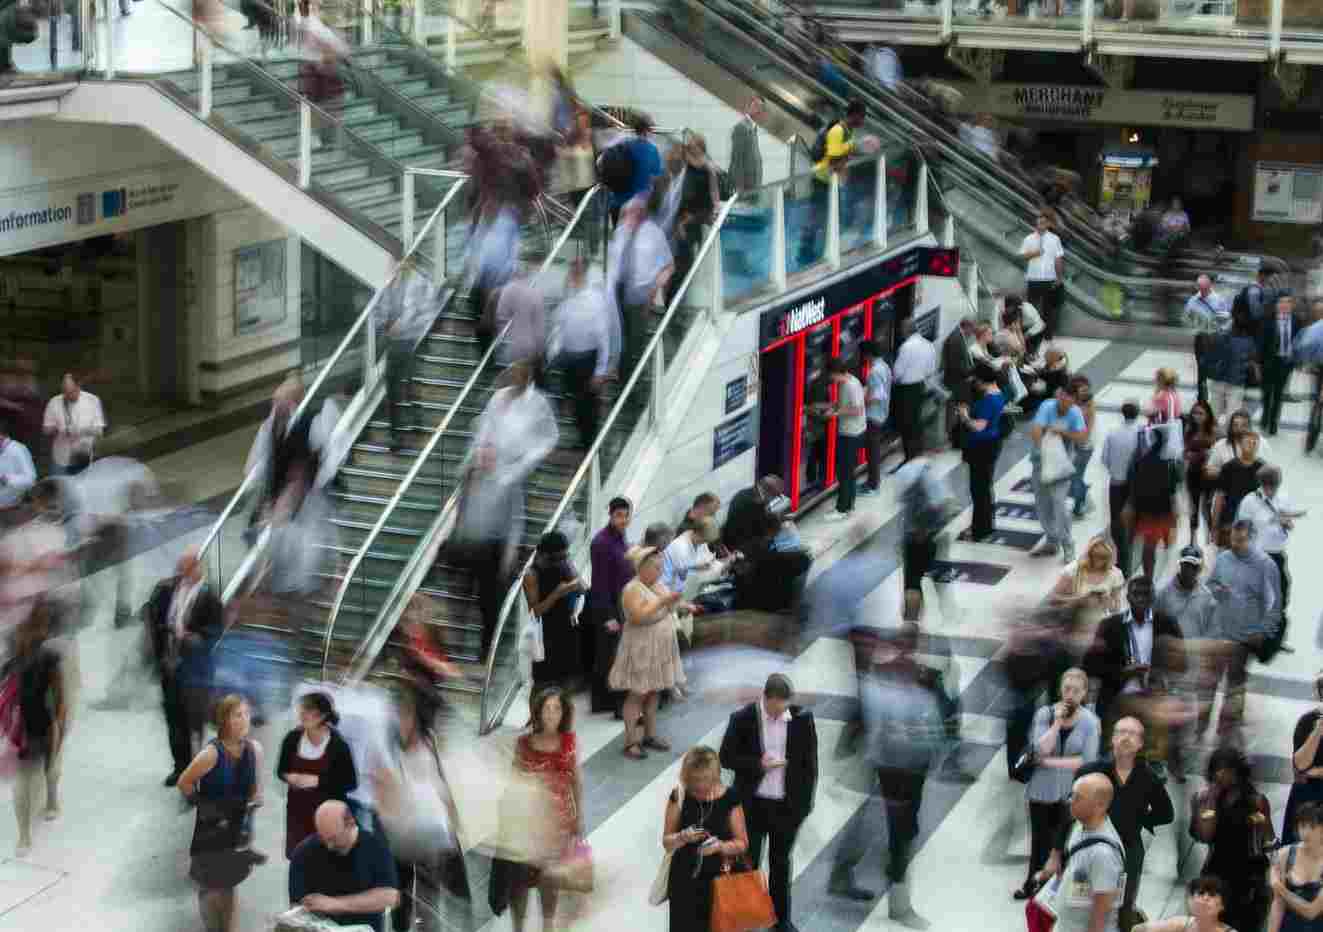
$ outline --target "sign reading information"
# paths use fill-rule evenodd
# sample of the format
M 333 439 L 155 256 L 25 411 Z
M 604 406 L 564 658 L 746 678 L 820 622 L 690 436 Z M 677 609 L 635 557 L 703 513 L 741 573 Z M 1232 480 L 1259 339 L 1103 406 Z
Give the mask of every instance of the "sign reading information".
M 960 108 L 963 112 L 1053 121 L 1195 128 L 1248 131 L 1253 128 L 1254 96 L 1121 90 L 1113 88 L 1047 84 L 994 84 L 954 83 L 963 98 Z

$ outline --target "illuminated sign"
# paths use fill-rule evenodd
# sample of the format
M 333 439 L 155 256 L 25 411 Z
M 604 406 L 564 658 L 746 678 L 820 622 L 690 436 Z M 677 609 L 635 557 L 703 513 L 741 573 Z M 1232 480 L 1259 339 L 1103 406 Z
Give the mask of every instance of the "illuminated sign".
M 785 313 L 780 319 L 779 328 L 781 337 L 788 336 L 820 322 L 826 318 L 826 297 L 819 297 L 805 302 L 797 307 Z

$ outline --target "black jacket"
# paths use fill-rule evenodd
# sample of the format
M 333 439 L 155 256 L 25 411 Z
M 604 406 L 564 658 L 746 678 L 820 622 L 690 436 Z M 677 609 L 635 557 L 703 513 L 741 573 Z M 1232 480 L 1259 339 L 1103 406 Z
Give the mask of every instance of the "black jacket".
M 1266 364 L 1283 364 L 1289 366 L 1291 362 L 1291 355 L 1281 356 L 1280 351 L 1280 340 L 1278 319 L 1275 310 L 1271 313 L 1265 314 L 1259 323 L 1258 346 L 1259 359 Z M 1290 320 L 1290 336 L 1293 342 L 1299 331 L 1299 325 L 1293 316 Z
M 791 704 L 789 708 L 791 718 L 787 728 L 786 766 L 785 773 L 786 802 L 797 818 L 802 819 L 810 813 L 813 807 L 818 776 L 818 741 L 812 712 Z M 735 773 L 734 790 L 743 804 L 747 806 L 754 797 L 764 774 L 761 763 L 764 752 L 760 722 L 761 702 L 754 702 L 732 714 L 720 748 L 721 765 Z
M 1129 612 L 1119 612 L 1104 618 L 1098 626 L 1094 643 L 1085 657 L 1084 668 L 1089 674 L 1101 680 L 1096 706 L 1100 720 L 1107 721 L 1107 710 L 1126 684 L 1121 672 L 1126 667 L 1129 654 L 1128 638 L 1124 623 Z M 1154 626 L 1154 640 L 1150 676 L 1150 680 L 1159 680 L 1184 670 L 1184 653 L 1183 636 L 1178 623 L 1154 609 L 1150 623 Z M 1172 639 L 1182 642 L 1173 645 Z
M 1141 831 L 1146 830 L 1152 833 L 1157 827 L 1172 823 L 1174 819 L 1174 808 L 1164 783 L 1158 778 L 1144 758 L 1138 758 L 1126 784 L 1120 787 L 1116 772 L 1114 759 L 1108 756 L 1081 766 L 1075 773 L 1075 779 L 1094 773 L 1105 774 L 1113 784 L 1114 793 L 1108 816 L 1129 854 L 1142 847 Z M 1062 824 L 1055 847 L 1064 851 L 1074 820 L 1065 819 Z
M 318 790 L 330 798 L 346 801 L 348 793 L 357 788 L 358 778 L 350 747 L 338 731 L 332 728 L 328 739 L 329 744 L 325 752 L 328 757 L 327 769 L 319 781 Z M 301 728 L 294 728 L 285 737 L 282 743 L 275 773 L 278 779 L 284 780 L 292 765 L 303 733 Z
M 206 675 L 202 667 L 210 669 L 210 649 L 223 632 L 223 605 L 211 588 L 204 583 L 194 600 L 184 621 L 186 632 L 201 638 L 201 642 L 187 642 L 180 646 L 180 666 L 193 668 L 192 673 L 202 676 Z M 170 609 L 181 577 L 173 576 L 163 580 L 156 586 L 143 609 L 153 658 L 162 677 L 174 675 L 179 671 L 167 669 L 174 632 L 170 628 Z
M 763 536 L 768 510 L 756 487 L 752 486 L 741 490 L 733 496 L 728 506 L 726 520 L 722 530 L 721 542 L 729 549 L 734 550 L 747 548 L 752 541 L 759 540 Z
M 944 386 L 959 400 L 969 402 L 968 381 L 973 372 L 972 356 L 967 349 L 964 336 L 958 326 L 945 339 L 942 346 L 942 378 Z

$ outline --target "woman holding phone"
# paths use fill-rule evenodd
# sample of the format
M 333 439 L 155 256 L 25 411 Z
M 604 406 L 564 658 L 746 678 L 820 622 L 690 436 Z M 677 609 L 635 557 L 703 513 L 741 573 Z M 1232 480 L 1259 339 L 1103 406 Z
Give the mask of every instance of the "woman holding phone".
M 582 593 L 589 588 L 568 558 L 568 540 L 562 532 L 552 530 L 544 534 L 538 543 L 533 563 L 523 579 L 523 591 L 531 614 L 542 619 L 544 659 L 533 664 L 533 689 L 551 685 L 567 685 L 569 679 L 579 674 L 579 638 L 574 618 Z

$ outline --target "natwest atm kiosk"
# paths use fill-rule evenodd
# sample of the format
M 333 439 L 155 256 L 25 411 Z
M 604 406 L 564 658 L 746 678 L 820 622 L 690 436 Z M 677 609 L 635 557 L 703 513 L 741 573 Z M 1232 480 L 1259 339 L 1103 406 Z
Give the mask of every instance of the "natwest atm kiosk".
M 836 388 L 830 384 L 827 369 L 829 359 L 841 356 L 861 379 L 866 375 L 858 349 L 864 340 L 879 340 L 890 359 L 894 356 L 896 323 L 913 312 L 913 286 L 920 276 L 956 277 L 958 270 L 958 249 L 919 247 L 864 268 L 808 294 L 802 294 L 762 312 L 760 323 L 760 415 L 756 475 L 777 474 L 785 479 L 792 510 L 798 511 L 835 485 L 836 420 L 815 416 L 811 405 L 835 400 Z

